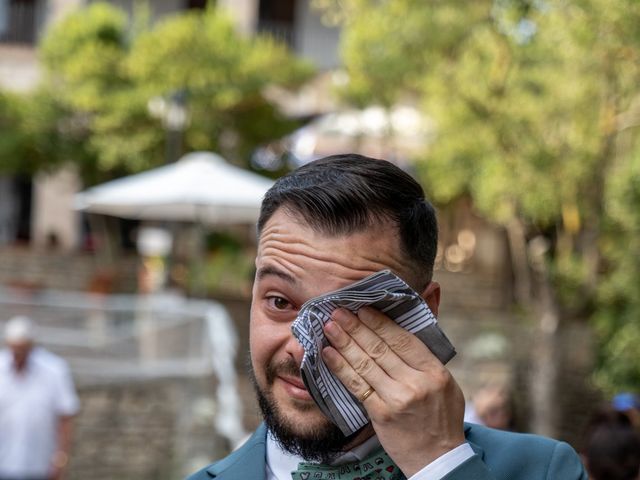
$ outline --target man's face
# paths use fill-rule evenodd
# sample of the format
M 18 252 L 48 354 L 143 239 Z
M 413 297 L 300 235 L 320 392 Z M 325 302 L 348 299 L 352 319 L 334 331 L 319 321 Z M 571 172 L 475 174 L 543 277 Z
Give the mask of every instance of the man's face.
M 292 334 L 290 327 L 301 306 L 309 299 L 346 286 L 382 269 L 390 269 L 401 276 L 412 269 L 400 252 L 397 229 L 389 223 L 380 223 L 364 231 L 342 236 L 327 236 L 313 230 L 282 207 L 267 222 L 259 238 L 251 311 L 250 340 L 252 368 L 261 402 L 266 404 L 278 423 L 286 429 L 287 435 L 297 438 L 311 438 L 335 428 L 323 415 L 313 401 L 300 378 L 299 370 L 304 351 Z

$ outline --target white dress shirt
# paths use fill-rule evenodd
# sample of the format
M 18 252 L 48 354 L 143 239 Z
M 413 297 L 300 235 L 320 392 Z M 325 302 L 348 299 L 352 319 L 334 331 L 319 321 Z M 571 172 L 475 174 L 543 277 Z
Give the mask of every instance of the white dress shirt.
M 297 470 L 299 463 L 304 461 L 301 457 L 295 456 L 283 450 L 268 432 L 266 448 L 266 480 L 291 480 L 291 472 Z M 468 443 L 465 443 L 438 458 L 408 479 L 409 480 L 440 480 L 475 454 Z M 374 435 L 362 444 L 339 456 L 333 464 L 337 465 L 361 460 L 380 445 L 378 438 Z
M 48 475 L 53 455 L 56 449 L 59 417 L 73 415 L 78 411 L 79 403 L 66 362 L 53 354 L 36 347 L 30 354 L 24 371 L 17 373 L 13 365 L 13 357 L 8 350 L 0 351 L 0 477 L 16 478 L 44 478 Z

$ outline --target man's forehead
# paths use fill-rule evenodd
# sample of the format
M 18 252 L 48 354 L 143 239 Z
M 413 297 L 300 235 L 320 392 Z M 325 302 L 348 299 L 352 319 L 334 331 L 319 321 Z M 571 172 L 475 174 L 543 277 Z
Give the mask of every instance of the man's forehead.
M 294 208 L 285 204 L 276 209 L 270 217 L 265 223 L 260 233 L 260 238 L 264 232 L 270 228 L 279 227 L 286 227 L 290 225 L 303 227 L 311 232 L 314 232 L 319 229 L 313 227 L 309 221 L 298 211 Z
M 323 228 L 319 225 L 312 224 L 299 214 L 289 208 L 280 207 L 265 224 L 258 239 L 258 250 L 267 243 L 280 240 L 284 241 L 291 240 L 316 244 L 330 245 L 338 250 L 333 253 L 339 253 L 344 249 L 349 249 L 351 245 L 364 238 L 377 240 L 369 245 L 371 253 L 375 255 L 377 251 L 388 250 L 390 245 L 394 251 L 400 251 L 399 234 L 397 227 L 389 220 L 383 220 L 375 221 L 365 227 L 357 228 L 344 232 L 335 233 L 329 227 Z
M 342 284 L 354 282 L 383 269 L 390 269 L 402 277 L 411 271 L 410 264 L 400 250 L 397 230 L 388 225 L 375 224 L 368 228 L 345 234 L 331 234 L 320 232 L 287 211 L 278 209 L 265 225 L 260 236 L 256 261 L 257 273 L 257 280 L 273 275 L 293 283 L 287 279 L 300 280 L 314 274 L 323 274 Z
M 360 222 L 354 221 L 352 228 L 345 227 L 341 228 L 336 227 L 337 221 L 325 220 L 312 220 L 308 218 L 295 208 L 295 206 L 285 204 L 276 209 L 269 219 L 265 222 L 264 226 L 260 232 L 258 240 L 262 239 L 266 231 L 272 232 L 289 227 L 303 228 L 305 237 L 319 237 L 347 241 L 354 236 L 365 234 L 370 231 L 375 231 L 382 232 L 391 239 L 399 240 L 399 229 L 396 223 L 387 217 L 381 214 L 377 215 L 372 212 L 371 217 L 366 221 Z M 334 230 L 340 230 L 337 234 Z

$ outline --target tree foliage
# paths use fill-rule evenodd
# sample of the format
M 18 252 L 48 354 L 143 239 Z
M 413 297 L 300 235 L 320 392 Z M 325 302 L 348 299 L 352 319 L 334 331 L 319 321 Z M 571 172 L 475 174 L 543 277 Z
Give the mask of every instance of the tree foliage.
M 603 388 L 640 388 L 640 350 L 636 347 L 640 332 L 640 210 L 640 184 L 637 137 L 640 64 L 640 3 L 633 1 L 575 0 L 315 0 L 328 17 L 344 24 L 342 54 L 350 81 L 344 94 L 357 104 L 372 103 L 390 104 L 411 99 L 436 121 L 436 140 L 416 163 L 422 179 L 436 202 L 446 203 L 466 194 L 471 196 L 477 209 L 488 219 L 508 228 L 522 227 L 522 251 L 527 252 L 527 242 L 536 237 L 546 239 L 548 275 L 556 293 L 557 306 L 564 316 L 589 316 L 596 319 L 601 341 L 601 370 L 598 377 Z
M 65 115 L 65 109 L 51 96 L 39 91 L 28 96 L 0 92 L 0 173 L 29 175 L 38 170 L 54 169 L 70 158 L 76 158 L 80 163 L 83 159 L 82 148 L 79 148 L 75 138 L 65 133 L 65 125 L 60 121 Z
M 294 58 L 284 46 L 266 37 L 244 38 L 234 30 L 231 20 L 214 8 L 175 14 L 151 26 L 146 8 L 139 8 L 131 23 L 123 11 L 105 2 L 95 2 L 70 14 L 47 31 L 38 49 L 46 77 L 37 93 L 26 99 L 22 117 L 25 125 L 32 125 L 43 149 L 52 159 L 19 154 L 16 158 L 35 158 L 33 169 L 61 162 L 61 156 L 76 164 L 88 183 L 145 169 L 167 162 L 166 143 L 168 138 L 166 119 L 149 109 L 151 99 L 168 101 L 179 93 L 184 99 L 189 121 L 184 129 L 183 150 L 215 150 L 236 163 L 247 165 L 248 153 L 259 144 L 287 133 L 297 125 L 282 116 L 262 93 L 267 85 L 295 86 L 311 74 L 310 66 Z

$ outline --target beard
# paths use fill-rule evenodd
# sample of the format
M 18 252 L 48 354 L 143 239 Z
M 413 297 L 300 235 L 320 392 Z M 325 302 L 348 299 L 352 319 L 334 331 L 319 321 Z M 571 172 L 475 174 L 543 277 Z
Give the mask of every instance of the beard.
M 321 424 L 309 427 L 305 430 L 298 424 L 294 425 L 279 406 L 273 396 L 271 387 L 279 374 L 299 376 L 300 370 L 292 359 L 275 364 L 271 363 L 266 367 L 266 388 L 261 388 L 257 381 L 256 376 L 249 361 L 249 372 L 263 417 L 270 434 L 283 450 L 291 454 L 302 457 L 305 461 L 322 463 L 327 464 L 331 463 L 360 432 L 360 430 L 346 437 L 337 426 L 325 418 Z M 317 411 L 318 407 L 314 404 L 306 403 L 301 403 L 297 406 L 300 411 Z

